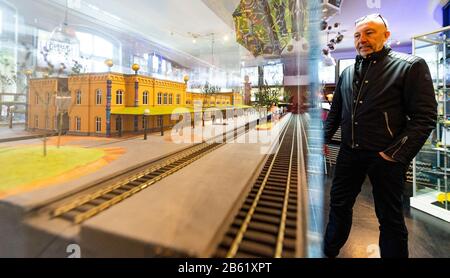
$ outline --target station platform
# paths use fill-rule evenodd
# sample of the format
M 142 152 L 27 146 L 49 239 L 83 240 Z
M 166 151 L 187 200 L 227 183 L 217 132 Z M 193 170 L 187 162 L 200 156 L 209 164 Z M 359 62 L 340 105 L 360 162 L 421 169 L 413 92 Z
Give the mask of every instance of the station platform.
M 265 150 L 269 147 L 268 143 L 239 143 L 227 144 L 177 172 L 160 181 L 155 185 L 88 220 L 80 226 L 80 246 L 87 257 L 207 257 L 211 256 L 240 205 L 244 195 L 249 189 L 249 185 L 259 171 L 266 157 Z M 276 124 L 280 127 L 289 120 L 289 116 Z M 272 130 L 278 134 L 279 127 Z

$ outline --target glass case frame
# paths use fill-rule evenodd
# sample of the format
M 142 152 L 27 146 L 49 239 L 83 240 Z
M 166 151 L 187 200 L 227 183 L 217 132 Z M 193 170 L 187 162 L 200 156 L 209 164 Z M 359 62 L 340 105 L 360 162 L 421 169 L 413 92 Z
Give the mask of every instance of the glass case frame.
M 450 223 L 450 185 L 449 181 L 450 171 L 450 73 L 450 26 L 429 33 L 418 35 L 412 38 L 413 54 L 420 57 L 424 58 L 430 69 L 438 107 L 438 117 L 435 130 L 431 134 L 427 141 L 413 161 L 413 195 L 410 199 L 410 206 L 444 220 Z

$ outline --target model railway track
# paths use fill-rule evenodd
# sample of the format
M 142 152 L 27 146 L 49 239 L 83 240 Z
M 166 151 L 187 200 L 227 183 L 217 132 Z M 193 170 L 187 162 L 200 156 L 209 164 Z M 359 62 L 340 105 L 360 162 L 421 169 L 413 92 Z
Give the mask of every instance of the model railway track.
M 61 205 L 56 208 L 51 210 L 51 217 L 60 217 L 78 224 L 90 218 L 127 198 L 156 183 L 162 179 L 176 172 L 225 144 L 231 138 L 235 138 L 241 134 L 249 131 L 250 123 L 247 123 L 244 128 L 235 129 L 223 134 L 223 142 L 219 143 L 215 142 L 217 137 L 196 145 L 173 155 L 160 162 L 153 164 L 147 168 L 120 181 L 97 190 L 83 195 L 75 199 Z
M 218 247 L 214 256 L 231 258 L 236 257 L 295 257 L 296 251 L 297 225 L 297 214 L 298 154 L 297 117 L 293 117 L 280 136 L 280 144 L 275 153 L 269 156 L 261 172 L 241 208 Z

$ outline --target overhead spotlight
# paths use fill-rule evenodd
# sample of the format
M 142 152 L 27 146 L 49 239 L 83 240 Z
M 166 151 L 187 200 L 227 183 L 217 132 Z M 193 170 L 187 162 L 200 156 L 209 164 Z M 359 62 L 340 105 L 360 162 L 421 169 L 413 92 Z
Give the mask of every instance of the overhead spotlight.
M 329 54 L 329 49 L 325 48 L 322 49 L 322 54 L 326 56 L 327 55 Z
M 322 31 L 327 29 L 328 25 L 326 21 L 323 20 L 322 22 L 321 20 L 320 27 Z
M 327 44 L 327 46 L 330 51 L 334 51 L 335 49 L 335 44 L 330 42 L 330 43 Z
M 331 39 L 330 42 L 330 43 L 335 44 L 336 42 L 336 40 L 335 39 Z
M 291 44 L 287 46 L 288 53 L 289 52 L 291 52 L 293 50 L 294 46 Z
M 332 26 L 328 26 L 327 30 L 328 28 L 328 30 L 332 30 Z
M 343 40 L 344 36 L 344 35 L 339 32 L 338 33 L 338 34 L 336 38 L 336 43 L 339 43 Z
M 334 24 L 334 28 L 338 28 L 340 25 L 341 24 L 337 22 L 335 23 Z

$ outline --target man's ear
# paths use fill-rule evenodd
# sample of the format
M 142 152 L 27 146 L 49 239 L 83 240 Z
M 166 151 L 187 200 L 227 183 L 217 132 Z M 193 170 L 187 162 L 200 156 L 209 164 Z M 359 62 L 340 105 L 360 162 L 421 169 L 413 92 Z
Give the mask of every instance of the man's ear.
M 385 40 L 386 42 L 389 38 L 391 34 L 391 32 L 389 31 L 385 31 Z

